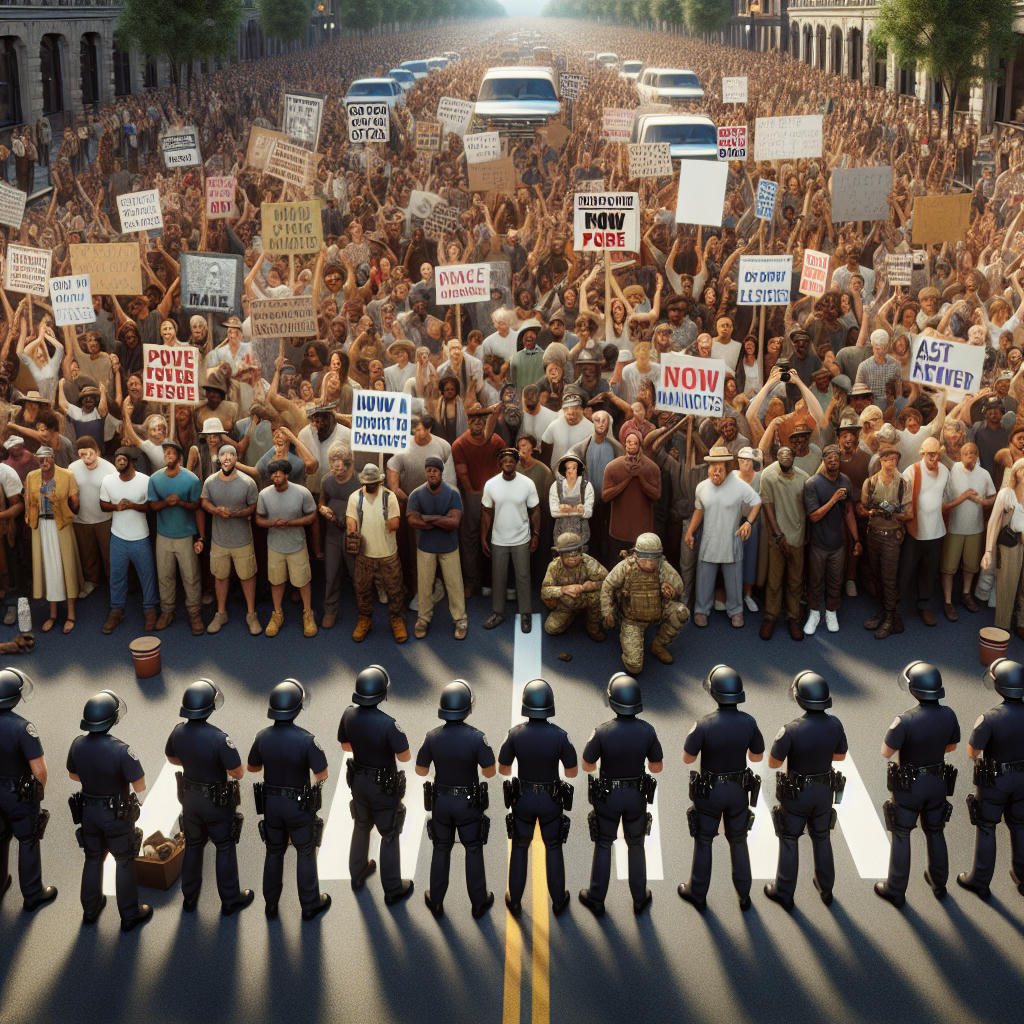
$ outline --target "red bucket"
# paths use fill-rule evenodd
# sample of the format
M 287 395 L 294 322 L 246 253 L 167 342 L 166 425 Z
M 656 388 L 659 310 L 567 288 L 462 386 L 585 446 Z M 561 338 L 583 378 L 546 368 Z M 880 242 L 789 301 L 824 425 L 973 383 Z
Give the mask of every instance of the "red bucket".
M 133 660 L 136 678 L 149 678 L 161 673 L 161 639 L 153 636 L 144 636 L 131 641 L 129 647 Z
M 984 627 L 979 630 L 979 658 L 982 665 L 987 666 L 997 659 L 1006 656 L 1010 640 L 1010 632 L 996 627 Z

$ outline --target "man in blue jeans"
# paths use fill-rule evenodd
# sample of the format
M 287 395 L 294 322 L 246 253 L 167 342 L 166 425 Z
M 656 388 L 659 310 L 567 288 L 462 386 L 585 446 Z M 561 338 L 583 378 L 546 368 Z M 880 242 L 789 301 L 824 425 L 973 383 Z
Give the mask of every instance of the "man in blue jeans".
M 121 447 L 115 452 L 114 465 L 118 474 L 105 477 L 100 487 L 100 507 L 112 513 L 110 553 L 110 611 L 101 631 L 106 634 L 111 634 L 123 620 L 127 593 L 127 579 L 129 563 L 134 565 L 142 589 L 146 632 L 153 631 L 157 621 L 158 596 L 154 561 L 149 539 L 149 528 L 146 516 L 149 479 L 135 472 L 136 449 Z

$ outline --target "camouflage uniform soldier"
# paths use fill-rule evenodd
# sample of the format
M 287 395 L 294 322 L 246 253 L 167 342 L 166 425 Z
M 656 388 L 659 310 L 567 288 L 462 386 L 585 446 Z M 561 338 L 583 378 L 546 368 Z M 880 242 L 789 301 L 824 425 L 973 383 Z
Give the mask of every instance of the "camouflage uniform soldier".
M 666 664 L 672 663 L 673 657 L 667 648 L 689 617 L 689 610 L 679 599 L 682 593 L 682 580 L 674 568 L 664 559 L 660 537 L 653 533 L 643 533 L 637 539 L 633 551 L 612 569 L 603 582 L 601 592 L 601 607 L 604 627 L 611 628 L 614 624 L 614 611 L 617 602 L 621 619 L 620 638 L 623 665 L 628 673 L 635 675 L 642 671 L 644 635 L 647 625 L 659 622 L 659 628 L 650 650 L 651 655 Z
M 601 627 L 600 589 L 608 571 L 594 558 L 583 552 L 583 541 L 579 534 L 566 531 L 552 549 L 556 556 L 548 566 L 541 588 L 541 599 L 551 611 L 545 620 L 544 629 L 548 635 L 557 635 L 567 631 L 577 613 L 585 613 L 587 635 L 597 643 L 606 639 Z

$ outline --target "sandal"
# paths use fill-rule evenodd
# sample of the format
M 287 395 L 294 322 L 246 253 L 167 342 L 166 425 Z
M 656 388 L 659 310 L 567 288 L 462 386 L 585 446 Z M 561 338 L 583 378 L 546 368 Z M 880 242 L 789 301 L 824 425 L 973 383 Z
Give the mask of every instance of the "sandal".
M 56 623 L 56 620 L 53 618 L 47 618 L 43 623 L 41 627 L 41 631 L 45 633 L 51 631 Z
M 63 633 L 68 634 L 75 628 L 76 620 L 75 618 L 67 618 L 63 626 Z
M 463 640 L 467 637 L 468 628 L 467 623 L 461 622 L 455 626 L 454 633 L 454 638 L 457 640 Z

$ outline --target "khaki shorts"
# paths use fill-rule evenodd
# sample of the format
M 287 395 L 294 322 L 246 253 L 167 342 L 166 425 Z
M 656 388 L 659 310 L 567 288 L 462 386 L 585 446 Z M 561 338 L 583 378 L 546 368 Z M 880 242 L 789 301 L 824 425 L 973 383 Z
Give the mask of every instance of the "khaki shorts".
M 943 541 L 940 570 L 944 574 L 953 576 L 961 567 L 965 573 L 978 573 L 983 549 L 984 533 L 968 535 L 947 534 Z
M 268 548 L 268 581 L 273 586 L 282 585 L 289 581 L 294 587 L 303 587 L 311 581 L 311 569 L 308 552 L 305 545 L 300 551 L 284 554 Z
M 255 576 L 257 572 L 257 562 L 252 542 L 244 546 L 233 548 L 226 548 L 212 542 L 210 553 L 210 570 L 215 579 L 225 580 L 229 578 L 233 567 L 236 574 L 240 580 L 247 580 Z

